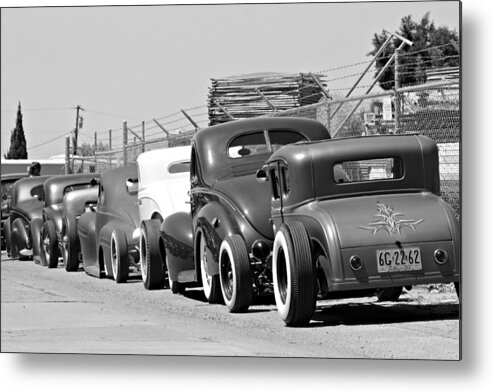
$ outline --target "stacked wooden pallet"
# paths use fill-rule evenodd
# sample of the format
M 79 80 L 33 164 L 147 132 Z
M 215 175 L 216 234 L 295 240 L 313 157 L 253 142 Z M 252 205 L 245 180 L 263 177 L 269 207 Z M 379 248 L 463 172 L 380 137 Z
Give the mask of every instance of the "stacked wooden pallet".
M 209 124 L 212 125 L 238 119 L 255 117 L 267 114 L 275 110 L 280 111 L 307 105 L 318 102 L 323 96 L 320 88 L 310 74 L 301 73 L 295 74 L 264 73 L 233 76 L 211 80 L 208 97 Z M 325 87 L 324 75 L 316 74 L 315 76 Z

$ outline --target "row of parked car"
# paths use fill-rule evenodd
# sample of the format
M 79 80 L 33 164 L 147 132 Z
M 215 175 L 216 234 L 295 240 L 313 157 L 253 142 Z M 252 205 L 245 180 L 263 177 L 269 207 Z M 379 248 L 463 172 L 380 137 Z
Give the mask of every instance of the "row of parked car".
M 458 293 L 460 276 L 460 229 L 453 210 L 440 197 L 438 150 L 432 139 L 417 135 L 373 136 L 331 140 L 329 132 L 321 123 L 312 120 L 289 118 L 258 118 L 231 122 L 202 129 L 195 134 L 190 146 L 175 147 L 142 153 L 135 164 L 110 170 L 102 174 L 80 174 L 19 179 L 13 186 L 10 213 L 3 224 L 7 250 L 13 258 L 32 258 L 41 265 L 56 268 L 62 260 L 66 271 L 84 270 L 89 275 L 122 283 L 132 274 L 140 274 L 145 288 L 150 290 L 168 287 L 176 294 L 193 287 L 202 287 L 209 303 L 225 303 L 230 312 L 246 312 L 256 297 L 273 295 L 281 318 L 289 326 L 306 325 L 313 317 L 317 299 L 329 298 L 333 293 L 345 292 L 349 295 L 372 292 L 382 300 L 397 300 L 404 287 L 422 284 L 454 282 Z

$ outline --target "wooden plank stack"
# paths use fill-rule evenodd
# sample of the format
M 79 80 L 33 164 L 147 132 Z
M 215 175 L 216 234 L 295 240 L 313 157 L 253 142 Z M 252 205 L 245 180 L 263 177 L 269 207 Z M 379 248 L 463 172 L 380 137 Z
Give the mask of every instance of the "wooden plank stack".
M 278 112 L 319 102 L 323 95 L 317 84 L 308 73 L 287 74 L 273 73 L 258 73 L 256 74 L 241 75 L 215 79 L 211 79 L 211 87 L 209 87 L 208 102 L 209 125 L 213 125 L 231 121 L 231 115 L 235 119 L 241 119 L 261 116 L 273 112 L 272 104 Z M 314 74 L 325 87 L 324 75 L 320 74 Z

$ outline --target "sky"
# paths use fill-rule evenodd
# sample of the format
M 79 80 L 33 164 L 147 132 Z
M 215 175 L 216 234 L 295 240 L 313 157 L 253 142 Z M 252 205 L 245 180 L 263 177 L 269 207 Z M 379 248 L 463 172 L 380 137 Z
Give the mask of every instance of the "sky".
M 369 60 L 367 53 L 372 49 L 371 37 L 384 29 L 396 31 L 404 14 L 419 20 L 427 11 L 437 26 L 445 25 L 459 31 L 459 2 L 426 2 L 254 4 L 77 7 L 3 8 L 1 15 L 1 156 L 9 149 L 11 131 L 15 126 L 17 104 L 21 102 L 29 159 L 40 159 L 64 153 L 64 136 L 74 129 L 77 104 L 86 109 L 79 143 L 92 142 L 95 130 L 100 133 L 99 140 L 107 138 L 107 130 L 121 128 L 123 120 L 135 124 L 190 108 L 203 106 L 202 112 L 205 117 L 210 79 L 246 73 L 265 72 L 316 72 Z M 329 87 L 350 87 L 355 80 L 345 79 L 331 83 Z
M 459 31 L 459 2 L 430 2 L 251 4 L 73 7 L 3 8 L 1 16 L 1 156 L 9 149 L 11 131 L 15 126 L 17 104 L 21 102 L 29 159 L 40 159 L 64 153 L 64 136 L 74 129 L 76 116 L 75 106 L 80 105 L 85 109 L 79 141 L 92 143 L 95 130 L 101 135 L 97 139 L 104 142 L 109 130 L 121 128 L 123 120 L 135 125 L 189 108 L 202 107 L 196 114 L 205 119 L 208 90 L 211 78 L 258 72 L 316 72 L 369 60 L 367 53 L 372 49 L 371 37 L 383 30 L 396 31 L 403 16 L 410 15 L 418 21 L 427 11 L 437 26 L 444 25 Z M 356 77 L 332 82 L 329 87 L 350 87 Z M 359 70 L 347 69 L 347 74 L 363 71 L 362 65 Z

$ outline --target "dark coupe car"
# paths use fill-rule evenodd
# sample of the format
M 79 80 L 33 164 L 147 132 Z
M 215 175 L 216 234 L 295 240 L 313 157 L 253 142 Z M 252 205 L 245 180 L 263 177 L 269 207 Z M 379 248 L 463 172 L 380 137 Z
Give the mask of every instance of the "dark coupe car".
M 42 223 L 42 209 L 44 205 L 44 199 L 43 184 L 51 176 L 37 176 L 18 180 L 14 185 L 11 205 L 10 216 L 5 225 L 7 241 L 10 239 L 10 249 L 12 258 L 27 259 L 39 256 L 39 239 Z
M 455 283 L 457 290 L 460 277 L 460 229 L 453 210 L 440 196 L 440 189 L 437 144 L 427 137 L 414 135 L 362 137 L 301 144 L 283 147 L 270 157 L 267 164 L 257 175 L 271 193 L 271 222 L 276 233 L 272 253 L 272 267 L 275 298 L 279 313 L 288 326 L 305 325 L 312 318 L 317 298 L 326 298 L 331 292 L 345 292 L 370 289 L 382 291 L 384 297 L 397 300 L 404 286 L 435 283 Z M 234 246 L 221 248 L 219 259 L 234 265 L 240 265 L 240 255 L 230 251 Z M 238 282 L 236 291 L 245 291 Z
M 330 139 L 329 131 L 320 123 L 312 120 L 292 118 L 257 118 L 230 122 L 199 130 L 193 137 L 191 159 L 191 214 L 182 212 L 174 214 L 165 219 L 161 226 L 161 234 L 165 247 L 167 264 L 173 292 L 182 292 L 187 285 L 202 285 L 207 300 L 211 303 L 225 302 L 231 312 L 247 311 L 253 296 L 272 292 L 272 278 L 268 256 L 274 239 L 274 233 L 270 218 L 271 193 L 269 188 L 256 182 L 256 174 L 272 153 L 284 145 L 304 141 Z M 223 242 L 231 254 L 233 262 L 218 262 Z
M 139 257 L 138 243 L 140 238 L 140 220 L 137 199 L 138 182 L 136 164 L 110 170 L 102 174 L 99 181 L 98 204 L 80 216 L 77 226 L 81 249 L 84 269 L 87 274 L 97 277 L 106 277 L 113 278 L 118 284 L 127 281 L 129 274 L 130 267 L 138 267 Z
M 40 256 L 41 264 L 50 268 L 56 268 L 58 265 L 59 258 L 63 253 L 63 241 L 65 234 L 65 229 L 63 217 L 64 196 L 73 191 L 92 187 L 91 181 L 100 176 L 96 174 L 73 174 L 67 175 L 53 176 L 44 182 L 44 206 L 42 215 L 43 219 L 43 223 L 39 239 L 40 243 Z
M 63 200 L 62 225 L 63 229 L 62 242 L 62 253 L 63 261 L 66 271 L 77 271 L 79 267 L 82 257 L 79 238 L 77 231 L 77 227 L 79 218 L 84 212 L 97 204 L 98 190 L 98 182 L 99 174 L 93 175 L 92 186 L 84 189 L 74 190 L 64 195 Z
M 10 215 L 11 202 L 14 183 L 18 180 L 27 176 L 27 174 L 23 173 L 18 173 L 16 174 L 8 174 L 2 175 L 1 180 L 1 193 L 2 197 L 1 206 L 1 248 L 2 250 L 6 249 L 9 256 L 10 254 L 10 239 L 8 242 L 8 249 L 7 246 L 7 242 L 5 236 L 4 229 L 4 225 Z M 10 226 L 6 229 L 9 230 Z M 9 234 L 10 237 L 10 231 Z

